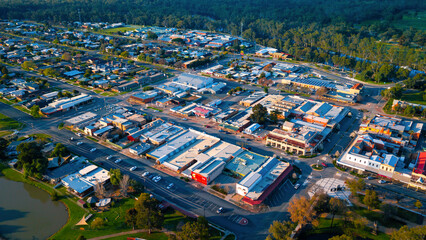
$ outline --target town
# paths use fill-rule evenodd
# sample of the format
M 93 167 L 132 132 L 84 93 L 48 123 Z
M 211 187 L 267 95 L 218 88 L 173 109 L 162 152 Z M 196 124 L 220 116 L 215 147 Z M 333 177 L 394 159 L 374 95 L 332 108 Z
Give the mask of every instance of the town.
M 372 240 L 373 235 L 383 237 L 404 226 L 425 225 L 426 177 L 425 101 L 411 101 L 401 97 L 413 90 L 397 81 L 383 86 L 357 80 L 344 69 L 317 66 L 294 60 L 293 56 L 270 47 L 262 46 L 243 38 L 209 31 L 127 25 L 123 23 L 71 23 L 72 28 L 17 20 L 2 20 L 0 24 L 0 155 L 6 164 L 2 169 L 13 174 L 17 171 L 48 190 L 53 199 L 64 201 L 72 217 L 58 233 L 45 238 L 60 239 L 91 238 L 132 230 L 138 224 L 161 235 L 173 230 L 179 237 L 198 224 L 204 224 L 212 239 L 265 239 L 273 221 L 287 219 L 292 237 L 308 238 L 316 229 L 315 220 L 329 225 L 331 221 L 320 214 L 338 215 L 346 209 L 354 213 L 351 228 L 363 228 L 358 237 Z M 145 216 L 156 221 L 144 223 L 124 217 L 130 208 L 143 212 L 148 205 L 160 215 Z M 425 73 L 413 70 L 408 75 L 414 79 L 424 79 Z M 337 199 L 339 207 L 332 209 L 321 205 L 335 204 L 332 199 Z M 308 223 L 314 225 L 313 230 L 300 230 Z M 309 206 L 305 209 L 298 209 L 297 204 Z M 335 224 L 344 222 L 340 219 L 335 219 Z M 208 222 L 192 221 L 197 218 Z

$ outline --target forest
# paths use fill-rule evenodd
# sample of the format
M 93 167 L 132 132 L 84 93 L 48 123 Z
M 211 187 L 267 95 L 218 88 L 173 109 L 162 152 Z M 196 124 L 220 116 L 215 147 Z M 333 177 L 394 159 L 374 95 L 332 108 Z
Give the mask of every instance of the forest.
M 267 1 L 253 0 L 179 0 L 30 0 L 8 0 L 0 2 L 0 15 L 4 19 L 26 19 L 53 24 L 74 22 L 80 20 L 84 22 L 123 22 L 127 24 L 152 25 L 223 32 L 255 41 L 259 44 L 277 48 L 294 56 L 300 60 L 330 64 L 340 67 L 355 70 L 359 79 L 378 82 L 392 80 L 379 72 L 385 63 L 395 77 L 400 65 L 423 71 L 426 69 L 425 53 L 426 33 L 422 18 L 426 18 L 426 2 L 422 0 L 338 0 L 271 0 Z M 421 24 L 401 25 L 408 15 Z

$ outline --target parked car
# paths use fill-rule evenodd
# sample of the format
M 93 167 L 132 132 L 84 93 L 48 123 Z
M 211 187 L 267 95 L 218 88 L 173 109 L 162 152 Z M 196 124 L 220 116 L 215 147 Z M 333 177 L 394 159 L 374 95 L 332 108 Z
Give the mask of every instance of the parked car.
M 89 151 L 92 152 L 93 152 L 97 150 L 96 148 L 93 148 Z
M 223 207 L 219 207 L 216 212 L 219 214 L 223 213 L 224 211 Z
M 148 175 L 151 174 L 147 171 L 146 171 L 141 175 L 144 177 L 150 176 Z
M 156 183 L 157 183 L 162 179 L 161 176 L 155 176 L 152 180 Z
M 71 136 L 70 141 L 73 141 L 75 139 L 72 137 Z
M 383 184 L 387 183 L 387 181 L 383 180 L 379 180 L 378 183 Z
M 174 185 L 175 184 L 171 183 L 167 186 L 167 189 L 170 189 L 174 187 Z
M 113 157 L 114 156 L 110 155 L 106 157 L 106 160 L 109 160 L 113 158 Z
M 183 121 L 187 121 L 189 119 L 185 118 L 182 118 Z
M 79 145 L 83 144 L 83 142 L 77 142 L 77 145 Z
M 133 171 L 137 169 L 137 166 L 134 166 L 130 168 L 130 171 Z
M 122 160 L 120 158 L 114 161 L 116 163 L 120 163 Z
M 375 178 L 371 176 L 367 176 L 366 179 L 369 180 L 371 180 Z
M 323 162 L 321 162 L 321 165 L 325 167 L 327 167 L 327 164 Z
M 300 184 L 298 182 L 294 187 L 296 190 L 300 187 Z

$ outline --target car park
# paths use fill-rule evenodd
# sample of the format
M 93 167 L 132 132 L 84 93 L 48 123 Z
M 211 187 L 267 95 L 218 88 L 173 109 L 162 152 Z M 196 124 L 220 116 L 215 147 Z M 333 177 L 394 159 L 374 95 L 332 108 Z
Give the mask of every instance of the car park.
M 170 189 L 174 187 L 174 185 L 175 184 L 171 183 L 167 186 L 167 189 Z
M 106 157 L 106 160 L 109 160 L 113 158 L 113 157 L 114 156 L 110 155 Z
M 114 161 L 116 163 L 120 163 L 122 160 L 120 158 Z
M 300 184 L 298 182 L 294 187 L 296 190 L 300 187 Z
M 77 142 L 77 145 L 79 145 L 83 144 L 83 142 Z
M 97 150 L 96 148 L 93 148 L 89 151 L 92 152 L 93 152 Z
M 130 168 L 130 171 L 133 171 L 137 169 L 137 166 L 134 166 Z

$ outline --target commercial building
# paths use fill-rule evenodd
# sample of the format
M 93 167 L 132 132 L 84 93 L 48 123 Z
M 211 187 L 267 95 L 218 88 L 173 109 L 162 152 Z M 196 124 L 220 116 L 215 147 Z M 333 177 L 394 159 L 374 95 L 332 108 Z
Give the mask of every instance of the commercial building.
M 252 152 L 248 150 L 242 150 L 244 151 L 239 151 L 237 155 L 236 155 L 230 160 L 226 166 L 226 169 L 232 173 L 238 176 L 243 177 L 250 173 L 250 172 L 255 170 L 263 163 L 268 159 L 268 157 Z
M 417 188 L 426 189 L 426 152 L 419 152 L 416 160 L 415 167 L 412 172 L 411 177 L 409 184 L 409 186 Z
M 147 143 L 140 143 L 140 144 L 129 147 L 129 152 L 135 155 L 140 156 L 141 156 L 147 152 L 151 149 L 151 145 Z
M 60 99 L 51 103 L 46 107 L 42 108 L 41 111 L 43 114 L 50 115 L 54 113 L 63 111 L 67 111 L 71 109 L 90 102 L 93 100 L 93 97 L 89 95 L 85 94 L 81 94 L 72 98 Z
M 65 121 L 66 124 L 74 126 L 79 128 L 83 128 L 81 127 L 87 125 L 90 123 L 96 121 L 97 118 L 98 120 L 98 115 L 94 113 L 90 112 L 87 112 L 72 118 Z
M 236 193 L 243 196 L 243 201 L 247 203 L 252 205 L 256 205 L 260 204 L 272 193 L 274 189 L 278 186 L 288 177 L 291 172 L 293 168 L 289 163 L 284 162 L 280 161 L 275 158 L 270 158 L 263 163 L 254 171 L 252 171 L 243 178 L 240 182 L 236 184 Z
M 182 90 L 189 90 L 187 89 L 198 90 L 210 87 L 214 82 L 213 78 L 210 78 L 184 73 L 180 75 L 178 75 L 180 76 L 172 81 L 173 85 Z
M 238 103 L 241 105 L 247 107 L 251 107 L 256 105 L 258 101 L 259 101 L 267 95 L 267 93 L 261 92 L 254 92 L 249 96 L 243 99 Z
M 158 92 L 156 91 L 146 91 L 148 92 L 143 92 L 135 94 L 129 97 L 127 101 L 132 104 L 140 104 L 140 105 L 144 104 L 149 103 L 155 100 L 155 99 L 158 95 Z
M 108 171 L 95 165 L 90 165 L 80 170 L 65 177 L 60 182 L 72 193 L 79 197 L 83 197 L 94 191 L 94 187 L 97 183 L 104 184 L 108 183 L 110 178 Z
M 407 120 L 403 120 L 399 118 L 377 115 L 373 118 L 365 121 L 360 125 L 359 134 L 367 133 L 371 133 L 378 134 L 383 141 L 385 141 L 400 145 L 408 149 L 413 149 L 417 146 L 417 142 L 421 135 L 423 129 L 424 123 L 416 123 L 412 121 Z
M 233 132 L 240 132 L 250 125 L 251 122 L 250 117 L 252 113 L 252 108 L 249 108 L 242 111 L 237 112 L 236 114 L 232 114 L 233 116 L 228 118 L 227 120 L 220 119 L 218 115 L 218 117 L 216 121 L 220 120 L 223 123 L 218 126 L 222 127 L 225 130 Z

